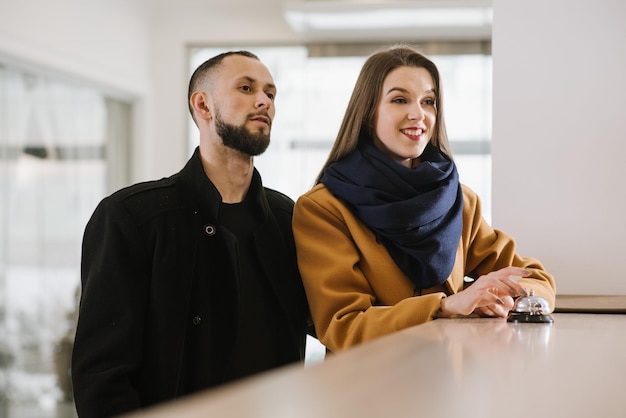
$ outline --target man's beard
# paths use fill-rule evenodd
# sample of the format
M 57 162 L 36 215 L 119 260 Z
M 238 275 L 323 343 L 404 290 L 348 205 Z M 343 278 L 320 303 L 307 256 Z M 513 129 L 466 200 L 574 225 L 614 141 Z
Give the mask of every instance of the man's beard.
M 267 134 L 261 131 L 254 133 L 250 132 L 244 124 L 238 126 L 225 122 L 217 111 L 215 117 L 216 131 L 221 138 L 225 146 L 236 150 L 248 155 L 253 156 L 261 155 L 266 150 L 270 142 L 269 130 Z

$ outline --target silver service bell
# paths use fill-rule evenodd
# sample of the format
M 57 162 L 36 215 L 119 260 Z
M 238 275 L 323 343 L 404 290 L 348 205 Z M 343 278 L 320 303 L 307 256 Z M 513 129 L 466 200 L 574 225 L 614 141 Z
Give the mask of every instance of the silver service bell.
M 551 323 L 554 321 L 552 316 L 550 314 L 550 308 L 548 302 L 542 297 L 534 295 L 534 290 L 531 289 L 529 295 L 517 299 L 513 308 L 509 313 L 507 318 L 507 322 L 520 323 Z

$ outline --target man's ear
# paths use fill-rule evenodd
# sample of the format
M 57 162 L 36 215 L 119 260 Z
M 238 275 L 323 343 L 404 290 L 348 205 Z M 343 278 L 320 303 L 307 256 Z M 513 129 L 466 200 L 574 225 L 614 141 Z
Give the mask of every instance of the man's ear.
M 201 91 L 196 91 L 191 94 L 190 100 L 190 104 L 194 111 L 196 118 L 200 118 L 206 120 L 210 120 L 212 117 L 211 112 L 208 105 L 208 97 L 206 93 Z

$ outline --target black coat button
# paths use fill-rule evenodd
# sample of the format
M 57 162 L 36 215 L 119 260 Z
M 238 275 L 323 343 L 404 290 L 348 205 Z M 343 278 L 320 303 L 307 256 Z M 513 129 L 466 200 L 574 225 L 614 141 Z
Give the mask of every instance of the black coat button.
M 209 236 L 211 236 L 215 235 L 216 231 L 216 227 L 214 225 L 208 224 L 204 226 L 204 233 Z
M 193 317 L 192 321 L 193 325 L 199 326 L 202 321 L 202 318 L 198 315 L 197 315 Z

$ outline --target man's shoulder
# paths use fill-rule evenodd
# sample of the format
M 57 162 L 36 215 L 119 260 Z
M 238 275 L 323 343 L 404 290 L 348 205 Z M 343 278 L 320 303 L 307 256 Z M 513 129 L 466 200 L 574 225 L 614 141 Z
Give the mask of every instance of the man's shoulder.
M 287 212 L 292 213 L 294 204 L 294 201 L 290 197 L 283 193 L 276 190 L 265 187 L 265 194 L 269 205 L 272 210 L 278 210 Z
M 142 182 L 133 184 L 118 190 L 105 199 L 125 203 L 140 201 L 146 199 L 159 199 L 165 196 L 171 195 L 176 190 L 176 182 L 173 176 L 161 179 Z
M 178 210 L 189 205 L 189 199 L 185 196 L 180 187 L 177 187 L 177 176 L 174 176 L 155 180 L 137 183 L 123 188 L 115 192 L 111 195 L 102 200 L 107 207 L 118 207 L 123 208 L 138 222 L 142 222 L 162 213 Z

